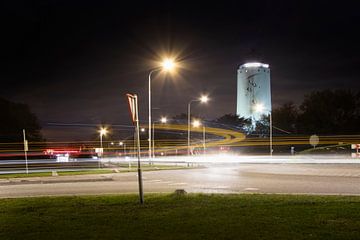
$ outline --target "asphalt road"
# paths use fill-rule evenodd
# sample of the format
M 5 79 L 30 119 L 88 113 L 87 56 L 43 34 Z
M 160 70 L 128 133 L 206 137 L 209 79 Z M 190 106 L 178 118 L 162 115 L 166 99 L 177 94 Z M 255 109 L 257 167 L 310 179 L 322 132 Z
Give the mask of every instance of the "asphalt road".
M 215 193 L 276 193 L 299 194 L 327 194 L 360 195 L 360 164 L 249 164 L 230 163 L 226 164 L 208 164 L 202 168 L 179 170 L 168 170 L 148 172 L 143 172 L 145 193 L 162 192 L 172 192 L 177 189 L 184 189 L 188 192 Z M 138 193 L 137 173 L 131 173 L 121 173 L 90 175 L 64 176 L 20 179 L 0 179 L 0 198 L 36 196 L 73 195 L 133 193 Z

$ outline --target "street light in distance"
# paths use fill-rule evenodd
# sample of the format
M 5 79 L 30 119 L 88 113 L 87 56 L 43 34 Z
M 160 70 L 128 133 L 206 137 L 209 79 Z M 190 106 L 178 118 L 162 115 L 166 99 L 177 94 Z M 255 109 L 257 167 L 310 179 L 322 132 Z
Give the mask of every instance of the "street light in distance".
M 103 143 L 102 139 L 104 135 L 105 136 L 107 134 L 108 130 L 106 128 L 102 127 L 101 127 L 99 131 L 100 137 L 100 155 L 102 158 L 103 152 Z M 99 169 L 101 166 L 100 160 L 99 159 L 98 163 Z
M 153 154 L 152 157 L 155 158 L 155 123 L 159 122 L 157 121 L 153 121 L 152 128 L 152 154 Z M 160 123 L 164 124 L 167 123 L 167 118 L 165 117 L 161 117 L 160 122 Z
M 264 105 L 262 103 L 258 103 L 254 105 L 254 109 L 256 112 L 263 113 L 267 111 L 269 112 L 269 139 L 270 155 L 271 157 L 273 153 L 273 149 L 272 132 L 272 111 L 268 109 L 265 109 Z
M 203 142 L 203 154 L 206 154 L 206 133 L 205 126 L 204 122 L 203 125 L 200 120 L 194 120 L 192 124 L 194 128 L 198 128 L 202 125 Z
M 191 103 L 194 102 L 206 103 L 210 100 L 209 99 L 207 95 L 203 95 L 198 99 L 194 99 L 190 101 L 189 100 L 188 107 L 188 155 L 190 156 L 191 151 L 190 150 L 191 128 L 190 124 L 191 118 Z

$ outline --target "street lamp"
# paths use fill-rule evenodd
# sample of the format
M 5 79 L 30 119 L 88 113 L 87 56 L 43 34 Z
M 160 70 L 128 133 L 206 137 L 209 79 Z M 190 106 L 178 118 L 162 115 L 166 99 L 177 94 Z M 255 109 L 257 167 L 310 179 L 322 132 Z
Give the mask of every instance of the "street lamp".
M 205 125 L 206 124 L 201 124 L 200 120 L 194 120 L 193 123 L 193 127 L 195 127 L 196 128 L 201 126 L 202 125 L 203 145 L 203 154 L 207 153 L 206 152 L 206 134 Z
M 152 126 L 151 117 L 151 75 L 156 71 L 164 70 L 164 71 L 168 72 L 172 71 L 175 67 L 176 64 L 175 64 L 174 60 L 170 58 L 167 58 L 163 60 L 160 67 L 154 68 L 154 69 L 150 71 L 148 78 L 148 92 L 149 98 L 148 103 L 149 101 L 149 106 L 148 123 L 149 127 L 148 131 L 149 135 L 148 142 L 149 140 L 149 162 L 150 160 L 152 155 L 151 132 L 151 124 Z
M 101 127 L 99 131 L 100 137 L 100 157 L 102 157 L 103 151 L 103 146 L 102 137 L 106 135 L 108 131 L 106 128 Z M 101 167 L 100 162 L 99 160 L 99 168 Z
M 255 105 L 254 108 L 256 112 L 262 113 L 266 111 L 270 112 L 269 113 L 269 136 L 270 144 L 269 142 L 270 148 L 270 156 L 272 156 L 273 150 L 272 144 L 273 146 L 272 139 L 272 111 L 268 109 L 265 109 L 263 104 L 259 103 Z
M 161 117 L 160 121 L 153 121 L 152 128 L 152 139 L 153 137 L 152 144 L 152 155 L 154 159 L 155 157 L 155 123 L 160 123 L 158 122 L 165 124 L 167 122 L 167 118 L 165 117 Z
M 191 115 L 191 103 L 194 102 L 199 102 L 204 103 L 208 102 L 209 99 L 208 96 L 204 95 L 199 98 L 200 99 L 195 99 L 191 100 L 188 104 L 188 154 L 190 157 L 190 139 L 191 131 L 190 127 Z
M 123 153 L 125 157 L 126 151 L 126 144 L 124 142 L 120 141 L 119 144 L 119 146 L 123 146 Z

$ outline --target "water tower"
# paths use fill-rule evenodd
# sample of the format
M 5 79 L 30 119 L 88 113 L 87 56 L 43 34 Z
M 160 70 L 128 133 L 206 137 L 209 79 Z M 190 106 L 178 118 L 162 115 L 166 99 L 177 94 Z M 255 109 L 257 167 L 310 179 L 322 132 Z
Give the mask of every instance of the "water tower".
M 240 66 L 237 72 L 237 109 L 236 113 L 241 117 L 247 118 L 251 118 L 253 120 L 253 124 L 260 119 L 263 114 L 268 115 L 271 111 L 271 94 L 270 73 L 270 69 L 268 64 L 261 63 L 257 62 L 252 62 L 250 63 L 246 63 Z M 256 111 L 255 106 L 257 104 L 261 104 L 264 110 L 261 112 Z

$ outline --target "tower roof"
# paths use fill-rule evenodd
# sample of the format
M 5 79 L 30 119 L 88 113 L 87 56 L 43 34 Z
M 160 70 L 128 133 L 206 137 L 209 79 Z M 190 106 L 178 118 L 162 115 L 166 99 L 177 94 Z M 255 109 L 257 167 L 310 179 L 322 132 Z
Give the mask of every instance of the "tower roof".
M 248 62 L 250 63 L 246 63 L 240 66 L 240 68 L 242 67 L 247 68 L 258 67 L 269 68 L 269 64 L 266 64 L 258 62 Z

